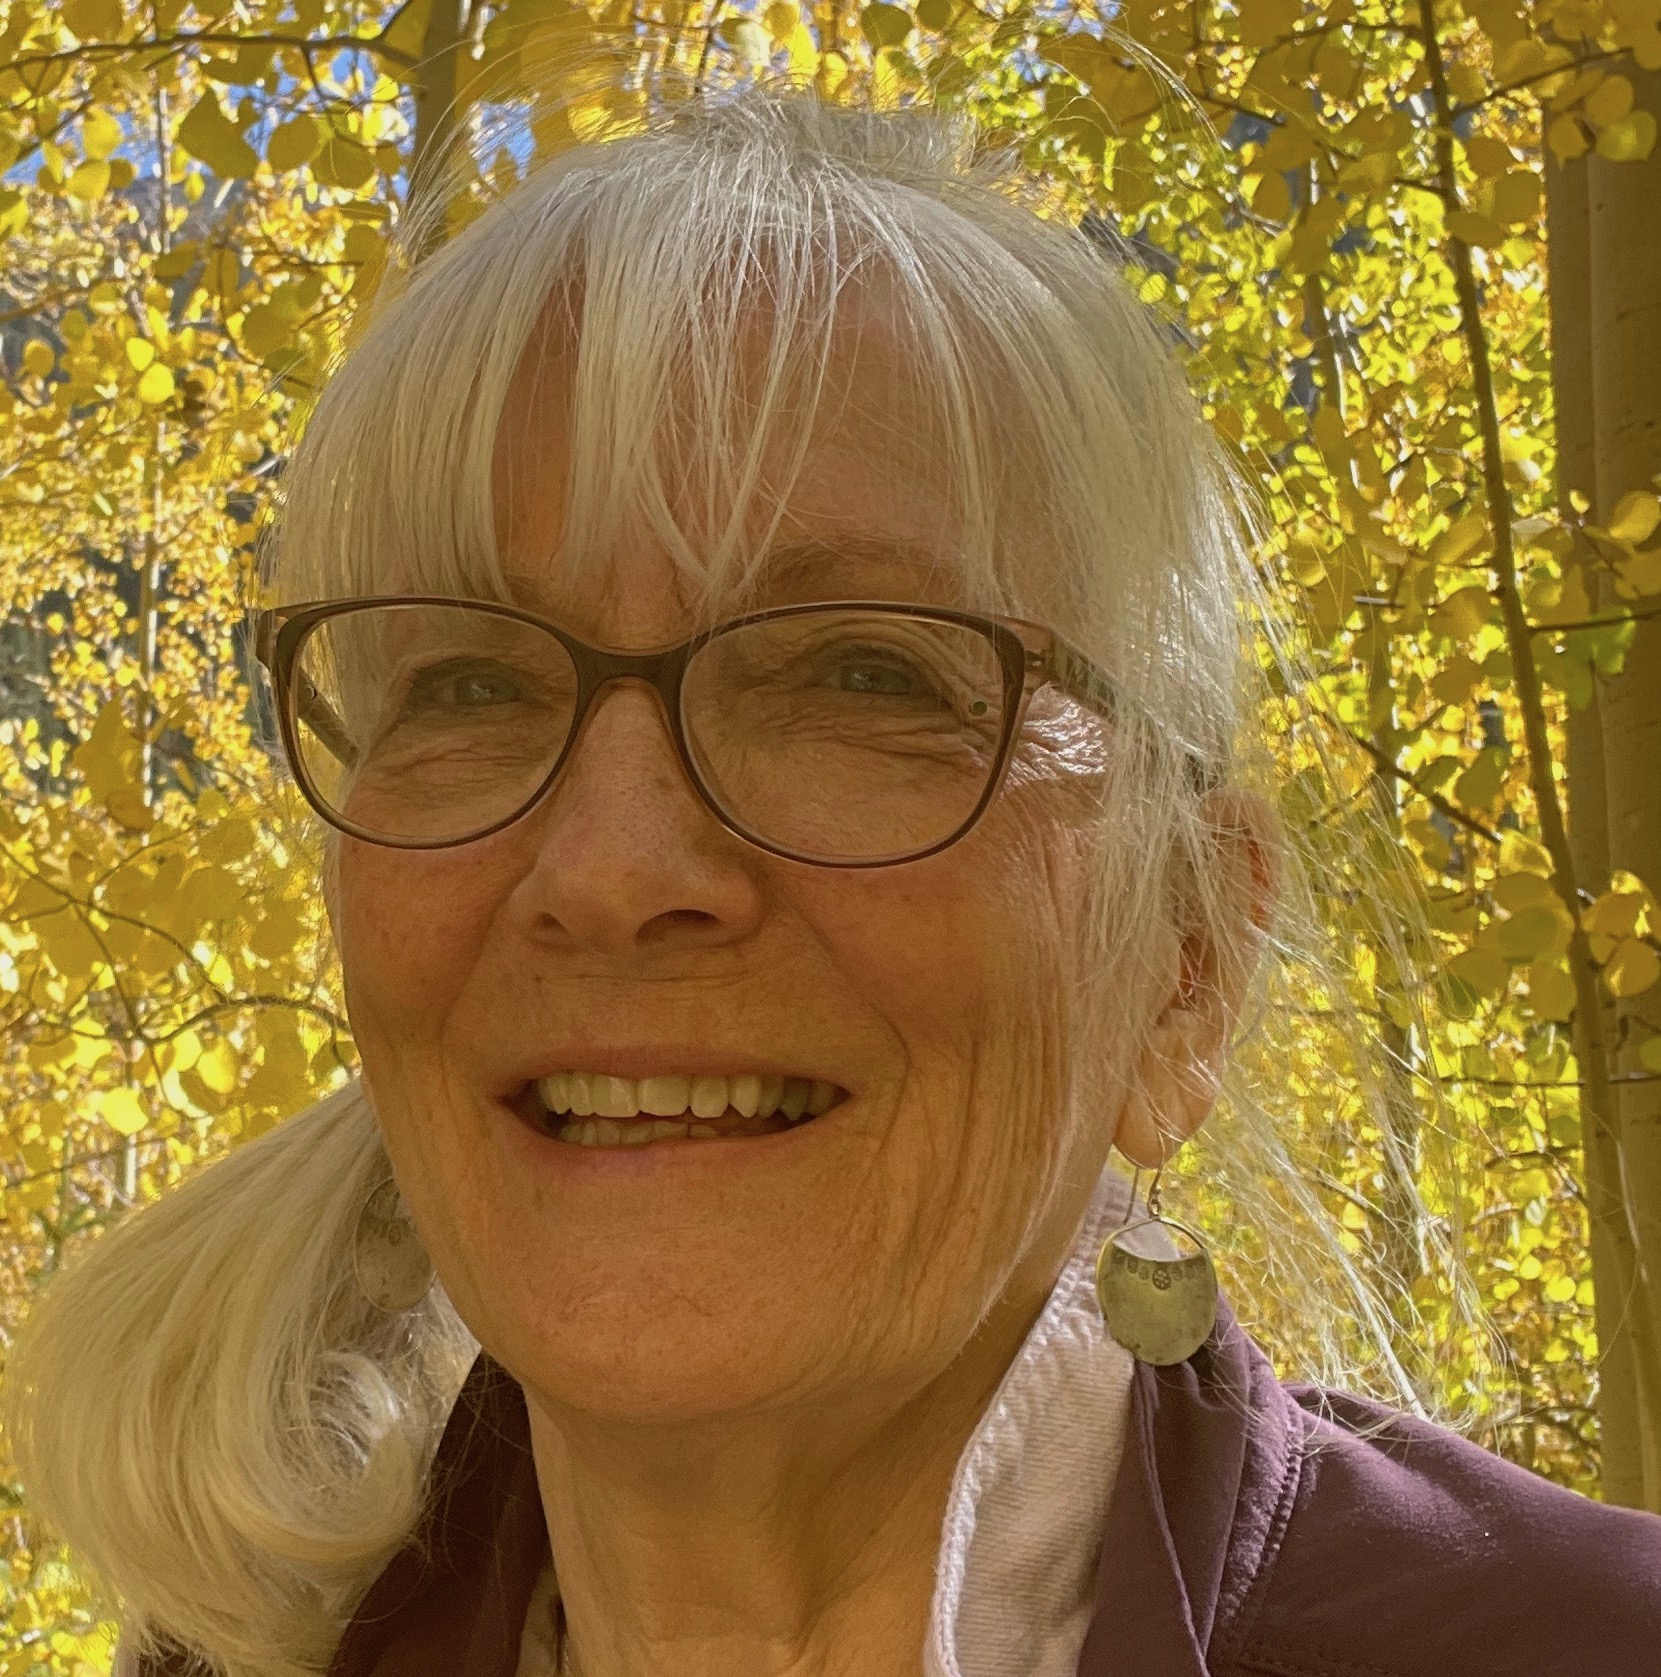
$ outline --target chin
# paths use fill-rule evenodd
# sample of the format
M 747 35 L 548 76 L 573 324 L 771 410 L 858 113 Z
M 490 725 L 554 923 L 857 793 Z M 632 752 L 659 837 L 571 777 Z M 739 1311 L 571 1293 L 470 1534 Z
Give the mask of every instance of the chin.
M 838 1313 L 796 1284 L 801 1273 L 776 1264 L 758 1274 L 754 1257 L 643 1266 L 633 1251 L 579 1265 L 553 1255 L 542 1266 L 519 1266 L 518 1278 L 488 1289 L 488 1301 L 455 1300 L 484 1347 L 545 1405 L 602 1420 L 645 1425 L 678 1423 L 786 1404 L 812 1384 L 810 1370 L 837 1362 L 824 1327 Z

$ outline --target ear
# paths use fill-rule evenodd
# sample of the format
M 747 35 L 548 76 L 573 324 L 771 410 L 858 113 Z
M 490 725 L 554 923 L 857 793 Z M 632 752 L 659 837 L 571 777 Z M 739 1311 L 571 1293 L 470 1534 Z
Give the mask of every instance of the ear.
M 1218 1098 L 1235 1024 L 1259 965 L 1277 899 L 1282 865 L 1282 842 L 1275 814 L 1263 797 L 1237 788 L 1222 788 L 1205 795 L 1200 814 L 1211 836 L 1204 898 L 1192 880 L 1176 882 L 1170 987 L 1146 1037 L 1120 1117 L 1114 1144 L 1134 1166 L 1155 1170 L 1173 1156 L 1209 1116 Z

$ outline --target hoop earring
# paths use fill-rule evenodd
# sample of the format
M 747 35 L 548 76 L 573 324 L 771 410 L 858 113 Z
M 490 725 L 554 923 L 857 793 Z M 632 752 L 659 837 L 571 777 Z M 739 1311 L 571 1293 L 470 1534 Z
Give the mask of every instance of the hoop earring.
M 436 1275 L 394 1181 L 389 1176 L 376 1185 L 362 1202 L 353 1232 L 353 1270 L 358 1285 L 369 1304 L 390 1315 L 411 1309 L 427 1297 Z
M 1159 1186 L 1162 1169 L 1155 1171 L 1146 1200 L 1147 1216 L 1133 1222 L 1136 1189 L 1142 1171 L 1136 1166 L 1125 1221 L 1102 1243 L 1096 1266 L 1096 1291 L 1103 1319 L 1115 1339 L 1141 1361 L 1160 1368 L 1186 1362 L 1210 1337 L 1218 1317 L 1218 1283 L 1207 1245 L 1191 1227 L 1162 1215 Z M 1191 1253 L 1170 1258 L 1145 1256 L 1124 1246 L 1125 1237 L 1144 1229 L 1171 1230 L 1194 1247 Z

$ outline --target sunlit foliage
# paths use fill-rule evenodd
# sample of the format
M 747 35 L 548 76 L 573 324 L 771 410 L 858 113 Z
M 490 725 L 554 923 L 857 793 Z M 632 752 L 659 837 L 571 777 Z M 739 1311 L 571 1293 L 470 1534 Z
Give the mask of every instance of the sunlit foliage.
M 1505 1376 L 1456 1355 L 1425 1378 L 1498 1448 L 1583 1490 L 1599 1487 L 1599 1407 L 1661 1438 L 1654 1294 L 1634 1281 L 1658 1208 L 1623 1195 L 1617 1144 L 1661 1079 L 1661 921 L 1649 878 L 1576 851 L 1583 798 L 1568 738 L 1661 612 L 1661 457 L 1613 487 L 1560 471 L 1545 230 L 1546 175 L 1607 165 L 1647 170 L 1656 139 L 1661 0 L 1129 0 L 1118 8 L 921 0 L 915 5 L 457 2 L 14 0 L 0 15 L 0 791 L 1 1330 L 75 1243 L 347 1075 L 354 1061 L 315 887 L 316 836 L 276 773 L 245 634 L 257 523 L 294 423 L 384 269 L 388 236 L 458 132 L 471 174 L 450 186 L 454 219 L 548 151 L 631 119 L 659 67 L 706 80 L 787 73 L 838 99 L 959 103 L 1056 183 L 1055 212 L 1082 220 L 1173 327 L 1213 423 L 1262 497 L 1262 560 L 1318 679 L 1306 697 L 1356 803 L 1375 809 L 1430 900 L 1432 986 L 1408 997 L 1379 925 L 1349 904 L 1352 995 L 1393 1057 L 1387 1136 L 1317 1054 L 1287 1069 L 1355 1254 L 1407 1278 L 1421 1324 L 1453 1306 L 1381 1158 L 1457 1153 L 1460 1203 L 1429 1206 L 1460 1244 L 1504 1346 Z M 108 1670 L 109 1619 L 29 1519 L 15 1486 L 6 1497 L 0 1676 Z M 1598 1379 L 1597 1288 L 1635 1300 L 1615 1401 Z M 1291 759 L 1283 816 L 1315 844 L 1332 813 Z M 1622 1498 L 1661 1501 L 1661 1464 L 1622 1443 Z M 515 127 L 516 103 L 553 84 L 561 95 Z

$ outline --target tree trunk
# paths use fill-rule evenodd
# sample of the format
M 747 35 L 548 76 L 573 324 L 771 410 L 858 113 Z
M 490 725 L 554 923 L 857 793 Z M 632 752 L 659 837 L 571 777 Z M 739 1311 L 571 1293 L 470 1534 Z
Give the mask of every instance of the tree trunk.
M 424 252 L 443 242 L 455 137 L 460 114 L 458 107 L 458 53 L 466 33 L 469 0 L 432 0 L 423 37 L 414 96 L 415 121 L 410 166 L 407 212 L 415 217 L 417 253 Z
M 1584 159 L 1559 165 L 1548 147 L 1541 146 L 1546 160 L 1550 317 L 1559 501 L 1565 521 L 1577 515 L 1571 496 L 1580 495 L 1582 508 L 1595 503 L 1597 492 L 1592 363 L 1591 285 L 1587 169 Z M 1630 1333 L 1623 1331 L 1624 1305 L 1613 1282 L 1619 1268 L 1605 1225 L 1594 1221 L 1590 1234 L 1599 1348 L 1598 1410 L 1602 1490 L 1606 1501 L 1626 1506 L 1644 1505 L 1645 1479 L 1636 1370 Z M 1570 839 L 1580 888 L 1596 896 L 1608 887 L 1610 871 L 1601 693 L 1595 679 L 1588 704 L 1567 713 L 1565 727 Z M 1613 1044 L 1618 1029 L 1613 1000 L 1605 993 L 1600 997 L 1604 1040 Z M 1589 1199 L 1620 1195 L 1619 1180 L 1589 1184 Z M 1599 1149 L 1588 1147 L 1584 1154 L 1589 1175 L 1600 1169 Z M 1600 610 L 1598 596 L 1591 592 L 1594 615 Z
M 1660 150 L 1641 162 L 1614 163 L 1592 156 L 1587 172 L 1591 291 L 1592 380 L 1596 446 L 1596 513 L 1605 520 L 1625 492 L 1653 487 L 1661 467 L 1661 155 Z M 1641 620 L 1620 674 L 1606 682 L 1601 700 L 1610 866 L 1628 870 L 1661 891 L 1661 618 Z M 1661 1029 L 1661 985 L 1618 1002 L 1618 1098 L 1626 1204 L 1639 1259 L 1631 1307 L 1634 1332 L 1661 1343 L 1661 1081 L 1644 1079 L 1637 1055 L 1641 1043 Z M 1645 1506 L 1661 1511 L 1661 1392 L 1645 1391 L 1641 1422 Z M 1661 117 L 1661 74 L 1622 66 L 1635 88 L 1637 106 Z

